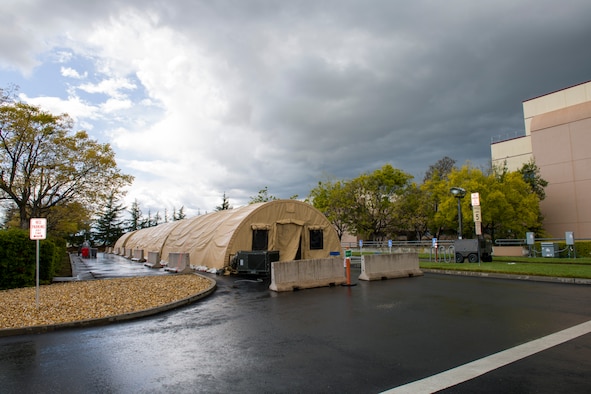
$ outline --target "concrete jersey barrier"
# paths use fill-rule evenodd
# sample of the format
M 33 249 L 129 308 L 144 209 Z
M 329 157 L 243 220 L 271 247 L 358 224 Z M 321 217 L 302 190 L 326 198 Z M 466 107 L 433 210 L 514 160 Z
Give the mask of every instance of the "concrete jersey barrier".
M 335 258 L 321 259 L 300 260 L 277 262 L 271 263 L 271 282 L 269 289 L 277 292 L 286 291 L 291 291 L 299 289 L 340 285 L 346 282 L 343 269 L 343 260 L 340 256 Z
M 178 273 L 188 273 L 192 272 L 190 265 L 189 253 L 169 253 L 167 266 L 163 269 L 166 271 Z
M 419 268 L 419 261 L 417 253 L 397 253 L 393 254 L 363 255 L 361 261 L 361 273 L 358 279 L 366 281 L 418 276 L 423 275 L 423 273 Z
M 163 267 L 162 263 L 161 265 L 160 254 L 157 252 L 148 252 L 147 260 L 144 264 L 144 266 L 155 269 Z
M 133 256 L 131 260 L 137 262 L 141 262 L 145 261 L 144 256 L 144 250 L 140 249 L 134 249 L 133 252 Z

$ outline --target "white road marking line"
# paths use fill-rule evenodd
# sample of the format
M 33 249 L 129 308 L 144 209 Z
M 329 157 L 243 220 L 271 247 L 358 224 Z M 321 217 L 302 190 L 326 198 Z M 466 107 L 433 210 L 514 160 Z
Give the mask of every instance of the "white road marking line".
M 429 377 L 382 392 L 386 394 L 415 393 L 432 393 L 458 384 L 482 375 L 491 371 L 568 341 L 591 332 L 591 320 L 586 322 L 532 341 L 457 367 Z

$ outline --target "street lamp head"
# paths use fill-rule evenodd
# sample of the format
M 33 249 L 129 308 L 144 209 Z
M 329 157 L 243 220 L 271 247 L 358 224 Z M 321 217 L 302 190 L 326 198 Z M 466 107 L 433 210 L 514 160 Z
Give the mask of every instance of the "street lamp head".
M 450 190 L 451 193 L 457 198 L 463 198 L 466 194 L 466 190 L 462 188 L 458 187 L 452 187 Z

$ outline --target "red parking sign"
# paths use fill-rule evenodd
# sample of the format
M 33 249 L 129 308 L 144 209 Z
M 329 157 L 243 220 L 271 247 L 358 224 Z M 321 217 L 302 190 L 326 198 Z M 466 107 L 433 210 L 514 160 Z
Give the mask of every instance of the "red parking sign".
M 30 218 L 30 240 L 39 240 L 46 239 L 46 218 Z

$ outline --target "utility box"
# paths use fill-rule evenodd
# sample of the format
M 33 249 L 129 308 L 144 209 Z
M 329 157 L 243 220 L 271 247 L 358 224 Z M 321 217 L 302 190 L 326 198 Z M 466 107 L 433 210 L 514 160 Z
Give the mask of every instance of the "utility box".
M 558 257 L 559 249 L 558 250 L 558 245 L 554 243 L 541 243 L 542 257 Z
M 455 261 L 457 263 L 463 263 L 466 258 L 470 263 L 475 263 L 479 261 L 479 255 L 481 261 L 488 262 L 492 261 L 492 240 L 482 239 L 459 239 L 454 241 Z
M 262 275 L 266 276 L 270 275 L 272 262 L 279 261 L 279 251 L 239 251 L 235 257 L 235 268 L 238 274 Z

